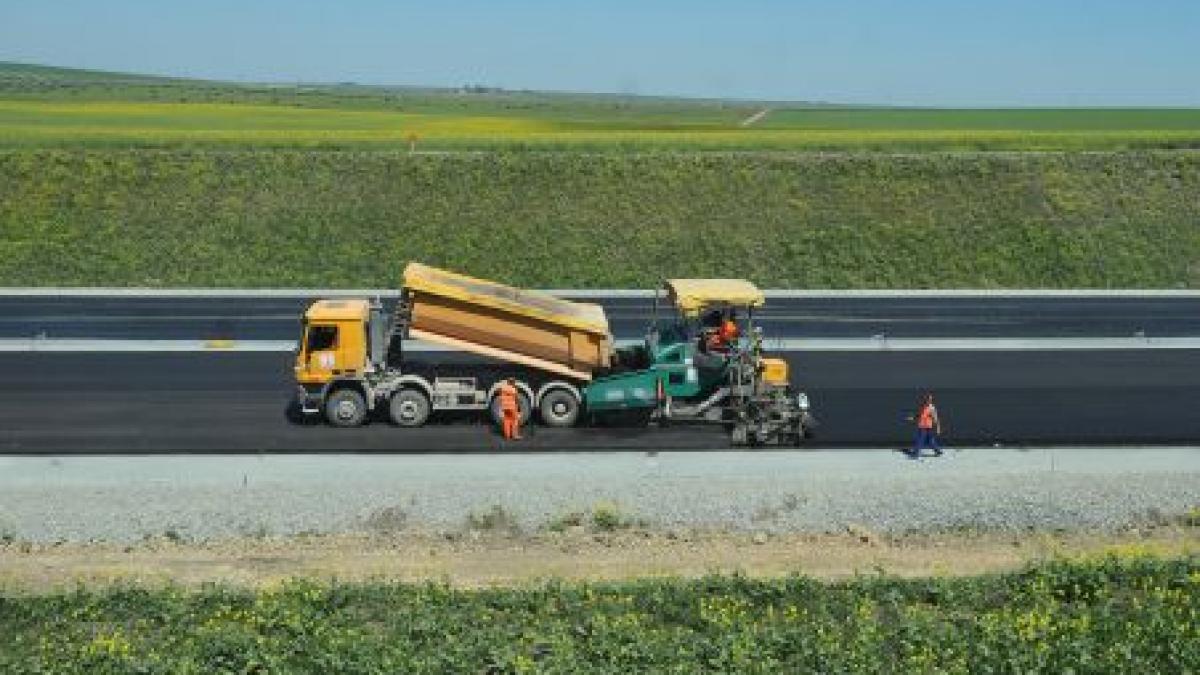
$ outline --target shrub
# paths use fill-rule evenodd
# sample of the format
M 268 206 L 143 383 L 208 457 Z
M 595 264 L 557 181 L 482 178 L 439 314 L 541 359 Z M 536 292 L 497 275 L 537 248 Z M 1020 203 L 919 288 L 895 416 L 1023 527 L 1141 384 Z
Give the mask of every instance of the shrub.
M 536 587 L 460 590 L 437 584 L 316 584 L 299 580 L 257 591 L 210 586 L 199 590 L 118 588 L 33 595 L 0 594 L 0 672 L 215 672 L 679 672 L 1195 672 L 1200 666 L 1200 560 L 1113 556 L 1101 560 L 1053 561 L 1012 573 L 960 579 L 910 579 L 862 577 L 828 585 L 798 576 L 769 580 L 723 575 L 692 580 L 660 579 L 597 584 L 550 583 Z
M 481 512 L 472 512 L 467 515 L 467 528 L 476 531 L 496 532 L 494 531 L 515 532 L 520 530 L 519 521 L 513 514 L 500 505 L 493 505 L 488 509 Z

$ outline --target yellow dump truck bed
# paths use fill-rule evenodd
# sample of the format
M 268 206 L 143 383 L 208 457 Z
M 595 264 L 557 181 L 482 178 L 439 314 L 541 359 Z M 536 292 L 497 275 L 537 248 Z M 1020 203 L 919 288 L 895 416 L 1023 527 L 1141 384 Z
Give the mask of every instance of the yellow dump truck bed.
M 404 271 L 404 284 L 411 310 L 410 336 L 437 342 L 482 355 L 518 363 L 587 381 L 595 369 L 609 366 L 612 350 L 612 338 L 603 308 L 599 305 L 567 301 L 548 294 L 520 289 L 435 268 L 418 263 L 410 263 Z

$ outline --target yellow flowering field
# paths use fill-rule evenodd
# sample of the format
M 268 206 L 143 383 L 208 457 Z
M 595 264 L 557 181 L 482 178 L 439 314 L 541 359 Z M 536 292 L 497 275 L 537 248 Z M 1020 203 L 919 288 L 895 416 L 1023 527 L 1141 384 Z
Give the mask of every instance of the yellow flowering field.
M 902 110 L 828 110 L 788 111 L 779 122 L 742 128 L 735 119 L 685 111 L 675 118 L 634 114 L 624 116 L 566 109 L 552 114 L 522 114 L 518 108 L 421 108 L 422 112 L 383 109 L 323 108 L 253 103 L 124 101 L 0 100 L 0 145 L 16 146 L 139 147 L 168 147 L 192 145 L 339 148 L 400 147 L 447 150 L 527 147 L 535 149 L 881 150 L 1034 150 L 1200 148 L 1200 111 L 1158 115 L 1152 111 L 1128 111 L 1124 116 L 1098 115 L 1099 111 L 1079 111 L 1072 117 L 1053 111 L 1016 114 L 988 111 L 963 117 L 960 110 L 916 118 Z

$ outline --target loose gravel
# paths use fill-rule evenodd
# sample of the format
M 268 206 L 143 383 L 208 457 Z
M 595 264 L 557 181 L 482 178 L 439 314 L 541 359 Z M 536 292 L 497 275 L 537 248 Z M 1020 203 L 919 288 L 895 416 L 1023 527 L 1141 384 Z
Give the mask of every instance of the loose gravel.
M 542 528 L 572 512 L 591 513 L 601 505 L 653 527 L 825 533 L 860 529 L 897 534 L 965 529 L 985 531 L 1048 530 L 1113 530 L 1171 518 L 1200 506 L 1200 448 L 968 449 L 914 462 L 887 450 L 810 452 L 596 453 L 470 455 L 77 456 L 0 458 L 0 538 L 41 542 L 97 540 L 127 542 L 162 536 L 196 541 L 228 537 L 405 530 L 454 531 L 489 525 L 485 514 L 498 512 L 524 530 Z

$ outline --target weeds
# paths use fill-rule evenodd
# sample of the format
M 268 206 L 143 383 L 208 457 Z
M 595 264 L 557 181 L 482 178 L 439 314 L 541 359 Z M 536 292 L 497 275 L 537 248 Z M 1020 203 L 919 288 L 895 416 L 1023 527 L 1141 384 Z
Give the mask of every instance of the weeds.
M 1187 510 L 1185 513 L 1178 516 L 1176 520 L 1179 525 L 1186 527 L 1200 527 L 1200 506 L 1194 506 Z
M 552 532 L 560 533 L 572 528 L 582 527 L 586 521 L 586 513 L 579 511 L 573 511 L 554 518 L 547 522 L 546 529 Z
M 441 585 L 286 583 L 260 592 L 212 586 L 200 590 L 119 588 L 102 591 L 78 590 L 46 595 L 0 595 L 0 671 L 9 672 L 527 672 L 1007 672 L 1195 672 L 1200 666 L 1200 565 L 1195 558 L 1161 559 L 1143 556 L 1112 556 L 1102 559 L 1048 562 L 1014 573 L 968 578 L 901 579 L 872 575 L 827 585 L 801 576 L 772 580 L 717 576 L 692 580 L 662 579 L 600 584 L 552 583 L 538 587 L 461 590 Z
M 398 506 L 390 506 L 373 511 L 365 520 L 366 527 L 374 532 L 382 534 L 393 534 L 404 530 L 408 522 L 408 513 L 402 508 Z
M 610 532 L 633 527 L 647 527 L 649 522 L 644 519 L 635 518 L 623 512 L 617 504 L 609 502 L 602 502 L 594 506 L 589 512 L 581 511 L 572 511 L 550 520 L 546 525 L 546 529 L 553 532 L 563 532 L 570 528 L 580 528 L 588 525 L 594 532 Z
M 514 533 L 520 531 L 520 524 L 515 515 L 500 505 L 494 505 L 485 511 L 468 513 L 466 520 L 466 525 L 469 530 L 484 532 L 503 532 Z
M 609 532 L 620 529 L 626 529 L 639 523 L 624 513 L 613 503 L 603 503 L 594 507 L 591 516 L 592 526 L 598 531 Z

